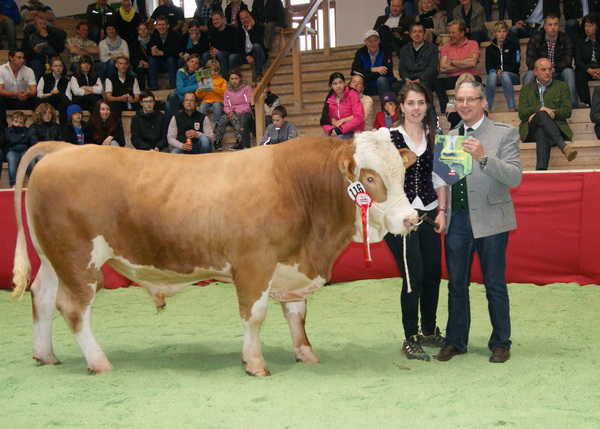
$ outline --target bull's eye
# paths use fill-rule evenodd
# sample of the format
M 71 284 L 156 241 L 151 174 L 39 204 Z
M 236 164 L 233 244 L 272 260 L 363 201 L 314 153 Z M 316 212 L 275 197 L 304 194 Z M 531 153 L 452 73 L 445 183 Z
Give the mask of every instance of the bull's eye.
M 370 177 L 368 178 L 367 179 L 368 182 L 373 182 L 374 180 L 374 178 L 372 177 Z

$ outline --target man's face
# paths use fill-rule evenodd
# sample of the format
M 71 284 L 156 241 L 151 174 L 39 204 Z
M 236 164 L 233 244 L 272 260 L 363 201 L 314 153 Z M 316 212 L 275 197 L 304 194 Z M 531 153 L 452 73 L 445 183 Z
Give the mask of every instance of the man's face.
M 46 25 L 45 20 L 41 19 L 36 19 L 34 25 L 35 28 L 38 33 L 40 33 L 45 30 L 46 30 Z
M 25 62 L 25 57 L 23 52 L 16 52 L 14 56 L 15 57 L 10 57 L 9 59 L 12 64 L 18 68 L 20 68 L 24 66 Z
M 402 12 L 403 7 L 403 3 L 402 0 L 392 0 L 390 6 L 390 12 L 391 16 L 395 17 L 399 16 Z
M 505 41 L 507 37 L 508 33 L 508 30 L 504 28 L 499 28 L 499 29 L 494 31 L 494 34 L 498 42 L 501 43 Z
M 376 36 L 373 35 L 363 41 L 367 47 L 369 52 L 373 53 L 376 52 L 379 46 L 380 42 L 380 38 Z
M 473 125 L 481 119 L 484 113 L 484 108 L 483 99 L 477 89 L 470 86 L 466 86 L 460 88 L 456 95 L 456 105 L 458 113 L 468 127 L 469 126 Z
M 554 70 L 549 60 L 545 59 L 541 59 L 536 62 L 534 68 L 534 73 L 537 79 L 540 83 L 544 85 L 550 81 L 552 77 Z
M 358 75 L 354 75 L 351 79 L 349 86 L 354 89 L 359 93 L 363 92 L 364 88 L 364 80 L 362 76 Z
M 285 119 L 280 116 L 281 115 L 275 114 L 273 115 L 272 116 L 272 122 L 275 128 L 281 128 L 283 125 L 285 121 Z
M 460 0 L 460 4 L 464 7 L 467 5 L 470 5 L 471 1 L 472 0 Z
M 593 36 L 596 34 L 597 30 L 597 25 L 598 24 L 587 21 L 584 25 L 584 29 L 586 36 Z
M 456 25 L 451 25 L 449 28 L 449 32 L 450 42 L 453 44 L 457 45 L 463 42 L 464 40 L 464 32 L 459 31 L 459 26 L 455 24 Z
M 145 112 L 152 112 L 154 109 L 155 104 L 155 100 L 151 97 L 146 97 L 141 100 L 141 102 L 142 106 Z
M 418 45 L 422 43 L 424 39 L 424 36 L 425 32 L 422 26 L 414 26 L 410 33 L 410 34 L 411 39 L 415 45 Z
M 225 22 L 224 18 L 220 15 L 218 14 L 216 14 L 212 16 L 212 22 L 214 27 L 218 29 L 222 29 L 223 26 L 224 28 L 224 22 Z
M 192 112 L 196 110 L 197 103 L 196 98 L 194 94 L 185 94 L 183 101 L 183 105 L 186 112 Z
M 252 18 L 250 14 L 247 10 L 242 10 L 244 11 L 239 12 L 240 21 L 241 21 L 243 27 L 247 27 L 246 28 L 250 26 L 252 22 Z
M 554 37 L 558 35 L 559 29 L 559 19 L 555 18 L 547 18 L 544 22 L 544 29 L 546 33 L 549 37 Z
M 116 62 L 116 67 L 119 73 L 126 73 L 129 66 L 129 65 L 128 61 L 122 58 L 119 58 Z
M 158 31 L 160 35 L 165 35 L 168 31 L 169 26 L 168 21 L 160 20 L 158 20 L 155 25 L 156 30 Z
M 85 25 L 82 25 L 76 32 L 79 37 L 85 40 L 88 38 L 89 34 L 89 26 Z

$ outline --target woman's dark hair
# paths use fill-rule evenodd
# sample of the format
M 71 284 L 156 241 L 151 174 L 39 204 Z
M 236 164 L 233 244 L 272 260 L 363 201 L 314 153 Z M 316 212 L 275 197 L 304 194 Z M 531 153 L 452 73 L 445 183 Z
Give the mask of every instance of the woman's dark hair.
M 427 106 L 426 112 L 422 122 L 424 126 L 428 146 L 433 152 L 436 132 L 436 122 L 433 116 L 432 111 L 433 100 L 431 92 L 421 84 L 417 82 L 410 82 L 405 84 L 398 94 L 398 101 L 400 104 L 404 104 L 409 92 L 415 92 L 424 95 Z M 400 110 L 400 115 L 398 115 L 398 119 L 392 126 L 404 125 L 405 119 L 404 115 Z
M 103 99 L 97 102 L 88 124 L 93 133 L 93 138 L 95 142 L 101 142 L 110 135 L 114 135 L 118 128 L 119 124 L 119 119 L 117 116 L 116 109 L 112 108 L 109 102 Z M 110 109 L 110 114 L 105 123 L 100 116 L 100 109 L 102 104 L 106 104 Z
M 197 20 L 193 19 L 189 21 L 187 27 L 189 31 L 189 28 L 201 27 L 200 26 Z
M 321 117 L 320 122 L 320 126 L 327 125 L 331 125 L 331 119 L 329 113 L 328 105 L 327 101 L 334 91 L 331 87 L 333 81 L 339 78 L 345 82 L 345 76 L 340 72 L 335 72 L 330 75 L 328 85 L 330 89 L 325 99 Z
M 83 73 L 81 69 L 81 65 L 85 63 L 90 64 L 90 70 L 88 74 L 88 79 L 89 77 L 90 82 L 95 79 L 97 78 L 97 76 L 93 66 L 94 64 L 93 60 L 92 60 L 91 56 L 87 55 L 82 55 L 79 60 L 79 61 L 76 73 L 77 76 L 83 76 Z
M 585 23 L 588 22 L 591 24 L 596 24 L 597 27 L 596 32 L 597 36 L 600 29 L 600 14 L 592 13 L 590 13 L 582 18 L 582 20 L 579 33 L 584 37 L 585 37 Z

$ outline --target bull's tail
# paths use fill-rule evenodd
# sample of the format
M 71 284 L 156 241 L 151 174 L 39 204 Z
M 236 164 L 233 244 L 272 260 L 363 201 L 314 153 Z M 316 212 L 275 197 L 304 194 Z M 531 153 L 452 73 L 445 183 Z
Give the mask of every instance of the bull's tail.
M 21 299 L 29 283 L 31 270 L 31 266 L 28 255 L 26 238 L 23 225 L 22 210 L 22 194 L 24 178 L 28 167 L 31 162 L 38 157 L 73 146 L 70 144 L 62 142 L 43 142 L 35 145 L 28 150 L 22 158 L 17 171 L 14 193 L 14 205 L 17 228 L 17 239 L 15 253 L 13 272 L 13 282 L 15 286 L 11 296 Z

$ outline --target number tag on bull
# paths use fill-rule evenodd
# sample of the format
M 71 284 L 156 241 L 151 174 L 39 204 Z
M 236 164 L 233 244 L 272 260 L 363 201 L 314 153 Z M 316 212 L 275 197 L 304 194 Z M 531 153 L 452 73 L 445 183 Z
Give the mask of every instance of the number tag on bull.
M 356 181 L 352 183 L 347 187 L 348 194 L 352 200 L 357 201 L 357 196 L 360 194 L 364 194 L 368 195 L 362 183 Z
M 372 198 L 366 191 L 362 183 L 357 181 L 350 184 L 347 189 L 349 195 L 361 209 L 361 218 L 363 241 L 364 259 L 366 263 L 371 261 L 370 245 L 368 235 L 369 217 L 368 210 L 372 204 Z

